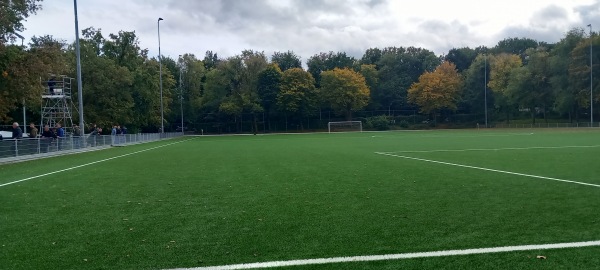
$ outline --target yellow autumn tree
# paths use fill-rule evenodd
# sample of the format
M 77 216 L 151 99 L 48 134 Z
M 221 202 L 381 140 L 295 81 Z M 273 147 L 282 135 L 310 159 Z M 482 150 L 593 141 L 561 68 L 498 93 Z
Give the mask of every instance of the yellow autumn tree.
M 413 83 L 408 91 L 408 101 L 419 106 L 422 113 L 431 114 L 435 120 L 438 111 L 444 109 L 456 110 L 460 95 L 462 80 L 454 64 L 445 60 L 441 65 L 436 68 L 433 72 L 426 72 L 420 76 L 418 82 Z
M 505 92 L 511 79 L 510 73 L 515 69 L 522 66 L 521 57 L 517 55 L 513 54 L 508 54 L 504 53 L 494 56 L 492 56 L 490 60 L 491 64 L 490 79 L 488 86 L 493 91 L 499 93 Z
M 370 97 L 370 91 L 364 76 L 352 70 L 346 68 L 342 69 L 336 68 L 333 70 L 325 71 L 321 73 L 321 92 L 322 96 L 331 106 L 334 111 L 345 114 L 347 120 L 351 120 L 353 111 L 361 110 L 368 104 Z

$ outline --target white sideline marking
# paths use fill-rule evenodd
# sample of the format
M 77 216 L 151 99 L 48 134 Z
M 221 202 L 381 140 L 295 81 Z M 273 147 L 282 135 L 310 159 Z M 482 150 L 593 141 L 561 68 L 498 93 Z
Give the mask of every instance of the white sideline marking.
M 585 242 L 579 242 L 535 245 L 509 246 L 501 247 L 483 248 L 456 250 L 437 251 L 425 252 L 378 255 L 343 257 L 308 259 L 300 260 L 278 261 L 264 262 L 258 263 L 236 264 L 219 266 L 215 266 L 188 268 L 177 268 L 168 270 L 232 270 L 245 269 L 268 268 L 308 265 L 327 264 L 337 263 L 379 261 L 405 259 L 431 257 L 440 257 L 479 254 L 495 253 L 521 251 L 554 249 L 575 248 L 583 247 L 600 246 L 600 241 L 589 241 Z
M 64 169 L 43 174 L 23 179 L 2 184 L 0 184 L 0 187 L 2 187 L 34 179 L 55 174 L 62 172 L 68 171 L 79 168 L 99 163 L 119 158 L 131 155 L 148 151 L 179 143 L 191 140 L 193 139 L 188 139 L 186 140 L 171 143 L 150 148 L 133 152 L 131 153 L 121 155 L 92 162 L 72 167 Z
M 559 146 L 537 147 L 525 147 L 519 148 L 515 147 L 503 148 L 484 148 L 462 149 L 450 149 L 428 150 L 410 150 L 404 151 L 384 152 L 386 153 L 423 153 L 446 152 L 456 152 L 479 151 L 491 151 L 514 150 L 524 150 L 547 149 L 555 149 L 578 148 L 595 148 L 600 147 L 600 145 L 590 145 L 586 146 Z
M 582 185 L 591 186 L 600 188 L 600 185 L 582 182 L 561 179 L 541 176 L 526 174 L 507 171 L 486 168 L 467 165 L 438 161 L 418 158 L 398 155 L 388 153 L 376 152 L 376 154 L 395 157 L 414 160 L 447 165 L 466 168 L 488 171 L 507 174 L 535 178 L 563 182 Z

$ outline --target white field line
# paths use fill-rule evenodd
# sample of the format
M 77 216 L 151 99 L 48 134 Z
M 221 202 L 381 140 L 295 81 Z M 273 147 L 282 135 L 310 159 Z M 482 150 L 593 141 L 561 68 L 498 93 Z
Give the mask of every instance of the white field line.
M 535 178 L 547 180 L 563 182 L 582 185 L 591 186 L 600 188 L 600 185 L 582 182 L 561 179 L 541 176 L 520 173 L 500 170 L 486 168 L 467 165 L 438 161 L 405 156 L 379 152 L 375 152 L 376 154 L 394 157 L 413 160 L 421 161 L 452 166 L 467 168 L 486 171 L 501 173 L 520 176 Z
M 530 136 L 535 134 L 533 133 L 509 133 L 495 134 L 491 134 L 468 135 L 459 135 L 455 136 L 441 135 L 431 135 L 421 136 L 418 138 L 470 138 L 491 137 L 502 137 L 523 136 Z
M 125 154 L 117 156 L 96 161 L 80 165 L 43 174 L 14 181 L 2 184 L 0 184 L 0 187 L 2 187 L 22 182 L 55 174 L 76 169 L 103 162 L 115 159 L 132 155 L 152 150 L 172 145 L 188 141 L 194 139 L 189 139 L 180 141 L 167 144 L 154 147 Z
M 269 268 L 308 265 L 331 264 L 338 263 L 357 262 L 380 261 L 432 257 L 440 257 L 464 255 L 483 254 L 520 251 L 539 250 L 555 249 L 574 248 L 600 246 L 600 241 L 590 241 L 586 242 L 579 242 L 535 245 L 512 246 L 485 248 L 424 252 L 381 255 L 342 257 L 281 261 L 276 261 L 256 263 L 238 264 L 202 267 L 169 269 L 172 270 L 231 270 L 246 269 Z
M 580 148 L 596 148 L 600 147 L 600 145 L 589 145 L 585 146 L 564 146 L 532 147 L 524 147 L 520 148 L 516 147 L 500 148 L 484 148 L 462 149 L 449 149 L 427 150 L 408 150 L 404 151 L 384 152 L 386 153 L 424 153 L 447 152 L 457 152 L 480 151 L 492 151 L 515 150 L 525 150 L 548 149 L 557 149 Z

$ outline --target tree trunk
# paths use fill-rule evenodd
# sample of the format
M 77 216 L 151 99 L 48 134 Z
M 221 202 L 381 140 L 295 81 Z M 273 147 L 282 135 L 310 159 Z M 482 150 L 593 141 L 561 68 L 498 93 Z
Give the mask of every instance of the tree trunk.
M 352 112 L 351 108 L 347 108 L 346 111 L 345 115 L 346 117 L 346 121 L 352 121 Z

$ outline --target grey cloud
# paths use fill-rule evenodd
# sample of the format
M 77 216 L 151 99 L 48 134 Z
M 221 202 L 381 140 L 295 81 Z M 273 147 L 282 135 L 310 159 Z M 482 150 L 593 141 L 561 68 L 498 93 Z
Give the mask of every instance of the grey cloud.
M 540 29 L 521 27 L 507 27 L 494 38 L 497 40 L 503 40 L 503 39 L 516 37 L 517 38 L 529 38 L 533 39 L 537 41 L 542 41 L 552 43 L 559 41 L 565 34 L 566 30 L 560 29 L 549 29 L 551 30 L 544 29 Z
M 546 7 L 540 11 L 535 13 L 532 20 L 547 21 L 564 20 L 568 19 L 568 15 L 566 10 L 563 8 L 559 7 L 555 5 L 551 5 L 551 6 Z
M 529 25 L 525 26 L 512 26 L 506 28 L 495 36 L 495 40 L 501 40 L 507 38 L 516 37 L 521 38 L 525 37 L 540 41 L 551 43 L 557 42 L 562 38 L 568 30 L 574 27 L 582 27 L 582 25 L 575 24 L 569 20 L 568 11 L 555 5 L 550 5 L 533 14 L 530 20 Z M 584 17 L 592 9 L 596 9 L 596 13 L 600 7 L 600 1 L 597 1 L 597 3 L 589 6 L 575 8 L 576 13 L 579 13 L 580 17 Z
M 577 25 L 573 27 L 584 27 L 589 24 L 592 24 L 596 29 L 600 29 L 600 0 L 596 0 L 595 2 L 589 5 L 585 5 L 577 7 L 574 10 L 579 16 L 581 20 L 581 25 Z

